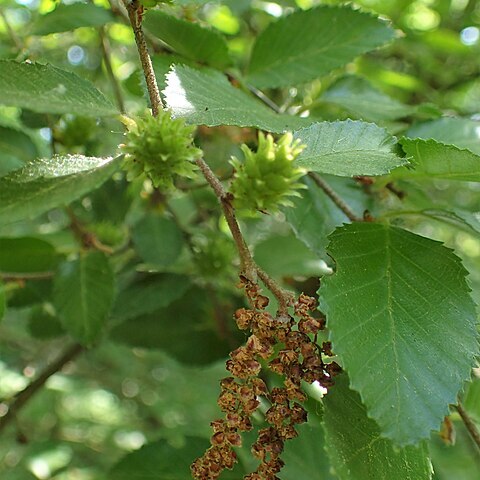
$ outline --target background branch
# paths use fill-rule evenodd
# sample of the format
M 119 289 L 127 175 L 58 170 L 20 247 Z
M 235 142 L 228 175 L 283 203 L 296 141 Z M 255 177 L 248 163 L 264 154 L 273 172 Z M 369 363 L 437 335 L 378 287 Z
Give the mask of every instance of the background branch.
M 342 198 L 329 186 L 327 182 L 316 173 L 315 172 L 311 172 L 308 174 L 330 199 L 352 222 L 360 222 L 364 220 L 360 217 L 358 217 Z
M 79 344 L 74 344 L 63 351 L 63 352 L 52 364 L 48 366 L 25 388 L 14 397 L 5 416 L 0 419 L 0 432 L 2 432 L 16 417 L 20 409 L 22 409 L 27 403 L 43 386 L 52 375 L 58 372 L 69 362 L 79 355 L 83 351 L 83 347 Z
M 134 34 L 136 43 L 146 82 L 151 104 L 153 115 L 157 116 L 163 105 L 157 83 L 146 41 L 142 26 L 142 21 L 143 7 L 139 4 L 137 0 L 130 2 L 127 0 L 123 0 L 128 13 L 129 18 Z
M 457 410 L 471 437 L 478 448 L 480 449 L 480 433 L 476 425 L 464 408 L 462 404 L 459 402 L 455 407 Z
M 100 45 L 107 74 L 110 80 L 117 105 L 121 113 L 125 113 L 125 107 L 120 85 L 116 76 L 113 70 L 111 62 L 111 54 L 110 43 L 108 38 L 104 27 L 100 27 L 99 29 Z

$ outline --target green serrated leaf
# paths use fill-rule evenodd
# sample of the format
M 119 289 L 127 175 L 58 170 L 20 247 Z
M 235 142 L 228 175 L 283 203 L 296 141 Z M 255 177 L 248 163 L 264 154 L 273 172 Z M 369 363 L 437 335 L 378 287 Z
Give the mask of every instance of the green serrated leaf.
M 186 119 L 188 123 L 211 126 L 226 125 L 233 125 L 245 127 L 255 127 L 266 131 L 278 133 L 300 128 L 311 123 L 309 120 L 284 114 L 277 114 L 263 104 L 232 85 L 222 73 L 204 68 L 200 70 L 177 64 L 167 76 L 167 86 L 163 91 L 167 105 L 172 111 L 175 117 L 181 117 Z
M 0 126 L 0 177 L 4 176 L 10 172 L 19 169 L 27 162 L 32 160 L 37 157 L 38 153 L 37 147 L 28 134 L 14 128 Z
M 181 298 L 172 302 L 165 308 L 159 308 L 155 312 L 141 315 L 123 322 L 113 329 L 110 335 L 112 339 L 121 343 L 136 347 L 162 350 L 180 362 L 193 365 L 208 364 L 220 359 L 224 359 L 230 350 L 229 344 L 214 331 L 211 321 L 213 314 L 211 305 L 203 290 L 191 287 Z
M 166 273 L 168 274 L 150 275 L 141 281 L 129 286 L 118 295 L 113 309 L 112 316 L 115 320 L 122 321 L 143 315 L 148 314 L 165 307 L 182 297 L 191 285 L 186 276 Z
M 10 223 L 37 216 L 53 208 L 66 205 L 98 187 L 103 183 L 118 169 L 122 156 L 115 159 L 87 157 L 79 155 L 72 155 L 39 160 L 31 163 L 20 170 L 0 179 L 0 224 Z
M 431 139 L 441 143 L 453 145 L 461 149 L 467 149 L 480 156 L 480 122 L 466 118 L 446 117 L 430 121 L 416 124 L 409 128 L 405 135 L 409 138 L 413 139 L 418 138 L 426 140 Z
M 114 18 L 111 12 L 105 9 L 90 3 L 75 3 L 70 5 L 60 4 L 54 10 L 38 17 L 33 23 L 29 34 L 38 35 L 45 35 L 62 32 L 71 31 L 77 28 L 84 27 L 99 27 L 113 20 Z
M 14 61 L 0 60 L 0 104 L 24 108 L 43 113 L 68 113 L 89 116 L 104 116 L 118 114 L 117 109 L 88 81 L 72 73 L 50 65 L 44 65 L 36 63 L 19 63 Z
M 97 339 L 104 326 L 114 298 L 114 274 L 107 257 L 101 252 L 94 251 L 83 255 L 73 261 L 67 261 L 60 265 L 59 272 L 55 279 L 54 292 L 54 304 L 63 326 L 75 338 L 83 344 L 90 345 Z
M 480 181 L 480 156 L 475 154 L 468 150 L 459 148 L 453 145 L 448 145 L 432 140 L 428 140 L 403 138 L 399 141 L 402 147 L 411 161 L 411 166 L 401 168 L 393 171 L 391 175 L 395 178 L 411 178 L 417 180 L 425 180 L 440 179 L 462 181 Z
M 149 214 L 140 220 L 134 227 L 132 231 L 132 239 L 136 249 L 140 256 L 147 264 L 158 267 L 165 267 L 174 263 L 179 256 L 184 246 L 183 235 L 179 228 L 173 220 L 153 214 Z
M 18 237 L 14 238 L 0 238 L 0 272 L 12 276 L 18 274 L 47 272 L 55 268 L 57 261 L 55 249 L 50 243 L 40 239 L 29 237 Z
M 415 112 L 417 108 L 403 104 L 395 99 L 378 90 L 364 78 L 351 75 L 340 79 L 323 93 L 320 100 L 337 105 L 352 113 L 358 118 L 374 122 L 399 119 Z
M 343 7 L 321 6 L 303 11 L 297 11 L 275 22 L 259 35 L 253 48 L 247 80 L 260 88 L 286 87 L 306 82 L 322 76 L 331 71 L 346 64 L 362 54 L 377 48 L 394 38 L 394 31 L 384 22 L 369 14 Z
M 448 404 L 456 402 L 456 396 L 464 381 L 469 378 L 474 355 L 478 352 L 475 309 L 465 277 L 467 272 L 453 252 L 440 243 L 388 225 L 365 223 L 355 223 L 338 229 L 331 235 L 328 251 L 336 263 L 336 274 L 324 279 L 320 292 L 321 297 L 320 308 L 326 315 L 333 347 L 350 378 L 352 388 L 359 392 L 367 408 L 368 415 L 378 423 L 384 436 L 401 445 L 410 444 L 429 437 L 431 430 L 438 430 L 443 417 L 448 414 Z
M 224 69 L 232 63 L 230 58 L 226 41 L 218 32 L 212 29 L 200 26 L 200 24 L 182 20 L 157 10 L 150 10 L 145 17 L 144 24 L 149 31 L 167 44 L 177 53 L 189 59 L 212 66 L 219 69 Z
M 175 448 L 169 444 L 166 440 L 162 440 L 148 444 L 143 447 L 139 450 L 127 455 L 114 466 L 106 476 L 106 480 L 191 480 L 190 465 L 195 458 L 200 457 L 209 446 L 208 440 L 196 437 L 186 437 L 184 446 L 180 448 Z
M 428 449 L 426 443 L 422 442 L 420 446 L 408 446 L 404 448 L 397 448 L 390 440 L 383 438 L 379 427 L 373 420 L 369 418 L 358 394 L 349 388 L 347 375 L 343 374 L 336 378 L 336 382 L 324 399 L 325 410 L 324 417 L 324 422 L 326 434 L 326 447 L 333 469 L 340 480 L 429 480 L 432 475 L 432 469 L 428 455 Z
M 332 122 L 320 122 L 294 132 L 294 138 L 301 140 L 306 147 L 296 160 L 297 165 L 313 171 L 341 176 L 373 176 L 387 173 L 396 167 L 407 164 L 406 160 L 400 157 L 395 153 L 396 141 L 386 130 L 374 124 L 357 121 L 347 120 Z

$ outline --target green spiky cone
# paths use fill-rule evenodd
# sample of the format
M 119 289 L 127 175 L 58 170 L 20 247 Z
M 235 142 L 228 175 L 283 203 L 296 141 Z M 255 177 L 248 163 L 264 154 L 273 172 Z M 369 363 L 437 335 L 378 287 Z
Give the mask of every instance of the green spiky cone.
M 291 196 L 299 196 L 298 190 L 305 186 L 296 181 L 307 172 L 303 169 L 295 166 L 294 161 L 305 147 L 300 144 L 300 140 L 293 141 L 292 133 L 285 133 L 276 144 L 271 135 L 263 135 L 260 131 L 258 139 L 258 148 L 255 153 L 245 145 L 241 147 L 244 154 L 243 162 L 234 157 L 231 162 L 235 170 L 230 190 L 234 198 L 234 206 L 240 210 L 277 212 L 280 206 L 292 206 L 292 202 L 287 198 Z
M 161 110 L 156 118 L 149 113 L 134 120 L 123 118 L 124 122 L 129 130 L 126 135 L 126 141 L 121 150 L 125 153 L 125 167 L 128 172 L 128 178 L 132 179 L 144 174 L 151 179 L 154 186 L 163 189 L 170 190 L 174 188 L 174 175 L 190 178 L 195 178 L 196 166 L 193 162 L 202 155 L 202 151 L 192 145 L 195 127 L 185 125 L 184 119 L 172 119 L 170 112 Z

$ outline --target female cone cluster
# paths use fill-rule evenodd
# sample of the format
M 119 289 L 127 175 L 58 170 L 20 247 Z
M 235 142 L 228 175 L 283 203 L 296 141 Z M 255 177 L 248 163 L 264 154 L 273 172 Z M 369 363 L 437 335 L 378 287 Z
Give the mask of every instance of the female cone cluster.
M 271 135 L 264 135 L 260 132 L 258 138 L 258 148 L 255 153 L 246 145 L 241 146 L 244 156 L 244 161 L 233 158 L 231 163 L 235 170 L 234 176 L 230 190 L 233 196 L 234 205 L 238 210 L 255 211 L 277 211 L 279 206 L 291 206 L 292 204 L 288 197 L 293 196 L 299 196 L 298 189 L 305 187 L 297 180 L 306 173 L 303 169 L 295 166 L 294 161 L 304 148 L 299 139 L 294 141 L 291 133 L 286 133 L 275 143 Z
M 307 411 L 299 404 L 307 398 L 301 387 L 302 380 L 310 383 L 317 381 L 324 387 L 332 386 L 332 377 L 340 371 L 340 367 L 334 362 L 327 364 L 323 363 L 322 354 L 332 355 L 329 343 L 324 343 L 320 348 L 316 343 L 316 336 L 325 326 L 324 318 L 314 318 L 310 313 L 316 309 L 316 300 L 301 293 L 293 308 L 297 322 L 289 314 L 279 313 L 275 318 L 265 310 L 269 302 L 268 298 L 260 294 L 260 286 L 241 276 L 241 285 L 245 290 L 251 309 L 241 308 L 234 313 L 238 328 L 252 332 L 245 344 L 232 352 L 226 366 L 233 376 L 222 379 L 218 404 L 226 417 L 212 422 L 213 431 L 210 448 L 191 465 L 192 476 L 198 480 L 216 480 L 223 470 L 233 468 L 237 458 L 234 448 L 242 445 L 241 433 L 254 429 L 250 418 L 260 404 L 258 397 L 264 396 L 271 404 L 265 416 L 268 426 L 259 430 L 258 437 L 251 450 L 260 463 L 256 471 L 244 477 L 245 480 L 278 480 L 277 474 L 284 465 L 280 457 L 285 441 L 297 437 L 295 426 L 307 420 Z M 265 383 L 259 377 L 262 361 L 274 372 L 284 376 L 283 387 L 275 387 L 269 392 Z
M 169 111 L 161 110 L 155 118 L 149 113 L 134 120 L 123 116 L 122 120 L 128 129 L 125 144 L 121 146 L 125 156 L 125 166 L 130 179 L 146 174 L 151 180 L 154 186 L 167 190 L 173 188 L 175 175 L 191 178 L 195 176 L 196 167 L 193 162 L 202 155 L 202 151 L 193 146 L 193 135 L 195 127 L 185 125 L 184 119 L 173 119 Z

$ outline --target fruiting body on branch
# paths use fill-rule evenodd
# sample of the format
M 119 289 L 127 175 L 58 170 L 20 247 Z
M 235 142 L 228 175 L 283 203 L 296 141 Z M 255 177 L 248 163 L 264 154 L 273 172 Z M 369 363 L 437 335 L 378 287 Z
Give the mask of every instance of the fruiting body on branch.
M 226 417 L 212 422 L 213 433 L 210 448 L 191 465 L 192 476 L 198 480 L 216 480 L 223 470 L 233 468 L 236 458 L 234 448 L 242 445 L 241 433 L 252 430 L 251 416 L 260 405 L 259 396 L 265 397 L 271 404 L 265 415 L 267 426 L 259 430 L 257 439 L 250 451 L 260 462 L 255 472 L 245 476 L 243 480 L 278 480 L 277 474 L 284 464 L 280 457 L 286 441 L 297 436 L 296 425 L 307 422 L 307 411 L 299 404 L 308 398 L 302 389 L 301 381 L 316 382 L 326 388 L 333 384 L 332 377 L 341 371 L 335 362 L 325 364 L 321 355 L 331 355 L 331 346 L 327 342 L 320 348 L 316 342 L 316 334 L 325 328 L 325 319 L 311 316 L 316 309 L 316 299 L 302 294 L 294 304 L 294 314 L 298 322 L 292 316 L 278 315 L 274 317 L 265 310 L 269 302 L 267 297 L 261 295 L 259 286 L 242 276 L 240 285 L 244 288 L 251 307 L 238 309 L 234 316 L 238 327 L 251 333 L 245 344 L 230 353 L 230 358 L 226 363 L 227 370 L 233 375 L 221 380 L 221 392 L 217 402 Z M 269 370 L 284 377 L 283 387 L 275 387 L 269 392 L 267 386 L 259 377 L 262 362 L 266 363 Z
M 130 179 L 144 174 L 151 179 L 154 186 L 163 189 L 172 189 L 174 185 L 174 179 L 175 175 L 191 178 L 195 177 L 195 168 L 194 160 L 202 155 L 201 150 L 193 146 L 193 134 L 195 127 L 185 125 L 184 119 L 172 119 L 170 112 L 161 110 L 156 118 L 149 113 L 134 120 L 123 118 L 128 130 L 126 137 L 126 141 L 122 148 L 125 155 L 125 165 Z
M 234 158 L 230 161 L 236 171 L 231 186 L 231 192 L 234 198 L 234 204 L 237 209 L 252 211 L 258 210 L 274 212 L 278 210 L 279 206 L 292 206 L 289 196 L 299 196 L 298 189 L 305 187 L 297 180 L 306 173 L 304 169 L 296 167 L 294 163 L 295 158 L 300 154 L 304 147 L 299 140 L 293 141 L 292 133 L 286 133 L 275 143 L 272 136 L 259 133 L 258 142 L 258 148 L 255 153 L 245 145 L 241 147 L 244 154 L 244 162 Z

